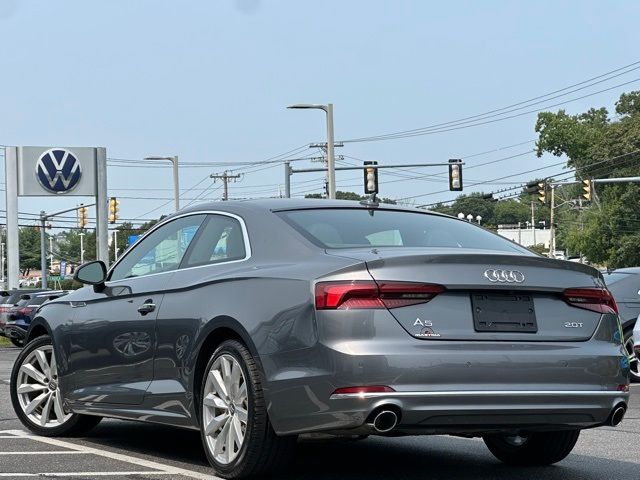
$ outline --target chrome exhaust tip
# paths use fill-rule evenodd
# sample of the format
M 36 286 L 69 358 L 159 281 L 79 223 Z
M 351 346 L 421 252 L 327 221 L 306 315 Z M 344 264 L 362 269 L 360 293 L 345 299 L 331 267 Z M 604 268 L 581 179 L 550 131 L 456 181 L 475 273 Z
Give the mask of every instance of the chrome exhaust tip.
M 369 424 L 372 429 L 378 433 L 387 433 L 394 429 L 398 422 L 398 415 L 394 411 L 390 410 L 382 410 L 375 415 L 371 423 Z
M 609 424 L 614 427 L 618 426 L 622 421 L 626 413 L 626 409 L 623 405 L 616 407 L 613 411 L 610 418 Z

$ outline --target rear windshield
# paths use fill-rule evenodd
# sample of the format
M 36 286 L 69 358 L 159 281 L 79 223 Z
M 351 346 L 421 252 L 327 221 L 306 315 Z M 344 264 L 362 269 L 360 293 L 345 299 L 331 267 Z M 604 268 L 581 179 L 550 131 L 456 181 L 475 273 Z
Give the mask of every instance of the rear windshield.
M 469 223 L 455 219 L 426 213 L 386 210 L 342 209 L 312 209 L 277 212 L 281 217 L 311 241 L 324 248 L 383 247 L 435 247 L 483 249 L 509 252 L 532 253 L 527 250 L 501 237 Z

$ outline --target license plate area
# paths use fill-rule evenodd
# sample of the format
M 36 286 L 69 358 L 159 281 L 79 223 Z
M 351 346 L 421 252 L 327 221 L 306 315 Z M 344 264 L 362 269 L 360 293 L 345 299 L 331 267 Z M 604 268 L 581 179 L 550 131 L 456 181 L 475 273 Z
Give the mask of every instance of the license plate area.
M 472 293 L 471 297 L 473 313 L 474 329 L 478 332 L 507 332 L 534 333 L 538 331 L 533 299 L 532 295 L 525 293 L 509 294 L 497 293 Z

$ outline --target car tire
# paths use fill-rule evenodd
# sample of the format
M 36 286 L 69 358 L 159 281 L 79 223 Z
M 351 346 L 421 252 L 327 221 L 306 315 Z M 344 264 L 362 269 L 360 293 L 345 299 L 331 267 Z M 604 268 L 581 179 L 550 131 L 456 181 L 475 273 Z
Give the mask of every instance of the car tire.
M 483 437 L 484 442 L 493 455 L 505 464 L 523 466 L 542 466 L 554 464 L 564 459 L 573 449 L 579 437 L 580 430 L 568 430 L 564 431 L 531 433 L 528 437 L 497 435 L 491 435 Z
M 67 411 L 64 406 L 61 392 L 57 383 L 57 368 L 53 351 L 53 346 L 49 336 L 40 336 L 28 343 L 19 354 L 13 366 L 10 383 L 10 394 L 13 407 L 18 418 L 25 427 L 38 435 L 51 437 L 80 435 L 95 427 L 100 421 L 102 417 L 77 414 Z
M 11 343 L 16 347 L 21 348 L 24 346 L 24 341 L 22 340 L 17 339 L 13 338 L 10 338 Z
M 630 379 L 631 383 L 636 383 L 640 382 L 640 360 L 636 355 L 633 347 L 634 345 L 634 340 L 633 333 L 634 325 L 630 325 L 632 326 L 626 328 L 623 333 L 624 339 L 624 347 L 629 359 Z
M 273 473 L 286 465 L 294 454 L 297 436 L 278 437 L 269 421 L 263 388 L 263 375 L 255 359 L 246 347 L 238 341 L 229 340 L 224 342 L 215 350 L 204 371 L 200 396 L 201 437 L 206 455 L 216 474 L 221 477 L 229 479 L 239 479 Z

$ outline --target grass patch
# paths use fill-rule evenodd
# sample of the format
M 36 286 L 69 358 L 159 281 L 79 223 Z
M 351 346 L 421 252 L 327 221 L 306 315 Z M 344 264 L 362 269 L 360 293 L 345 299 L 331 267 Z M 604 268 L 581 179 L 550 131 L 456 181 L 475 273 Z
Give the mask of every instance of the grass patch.
M 1 336 L 0 337 L 0 346 L 8 346 L 12 345 L 9 339 L 5 337 Z

